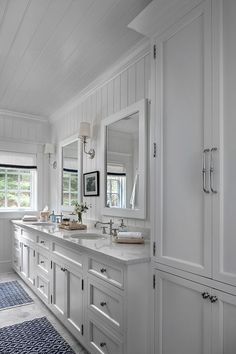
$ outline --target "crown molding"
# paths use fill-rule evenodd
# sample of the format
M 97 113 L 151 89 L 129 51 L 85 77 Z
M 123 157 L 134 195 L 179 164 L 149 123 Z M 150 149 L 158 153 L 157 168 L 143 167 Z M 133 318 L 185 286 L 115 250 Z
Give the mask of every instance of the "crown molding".
M 47 117 L 38 115 L 25 113 L 8 110 L 2 109 L 0 109 L 0 116 L 5 116 L 13 118 L 33 120 L 35 121 L 39 121 L 42 123 L 49 123 L 49 121 Z
M 68 111 L 72 109 L 76 106 L 82 102 L 99 88 L 103 86 L 120 74 L 145 56 L 150 53 L 150 39 L 145 37 L 134 46 L 127 52 L 108 69 L 99 76 L 93 81 L 84 89 L 81 91 L 60 108 L 53 113 L 49 118 L 49 121 L 52 123 L 58 120 Z

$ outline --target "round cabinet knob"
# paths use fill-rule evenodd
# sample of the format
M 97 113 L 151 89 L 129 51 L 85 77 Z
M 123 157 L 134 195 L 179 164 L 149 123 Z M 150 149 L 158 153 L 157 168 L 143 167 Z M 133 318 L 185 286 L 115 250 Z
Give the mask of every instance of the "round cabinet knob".
M 210 299 L 211 303 L 213 303 L 217 302 L 218 298 L 215 296 L 211 296 Z
M 44 261 L 42 260 L 41 259 L 40 264 L 44 264 Z
M 100 347 L 102 347 L 106 346 L 106 343 L 105 342 L 101 342 L 100 345 Z
M 44 288 L 44 285 L 40 285 L 40 288 Z
M 99 304 L 103 307 L 106 306 L 106 302 L 104 301 L 103 301 Z
M 203 292 L 202 295 L 203 299 L 206 299 L 210 297 L 210 294 L 207 292 Z
M 101 273 L 105 273 L 106 271 L 106 269 L 104 268 L 102 268 L 100 269 Z

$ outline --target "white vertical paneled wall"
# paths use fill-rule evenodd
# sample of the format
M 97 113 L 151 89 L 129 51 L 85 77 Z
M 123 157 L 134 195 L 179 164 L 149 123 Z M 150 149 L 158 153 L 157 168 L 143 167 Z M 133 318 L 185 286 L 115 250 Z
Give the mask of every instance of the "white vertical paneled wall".
M 27 115 L 0 111 L 0 149 L 13 149 L 13 151 L 38 151 L 38 158 L 40 165 L 40 171 L 38 171 L 40 176 L 39 187 L 39 208 L 45 203 L 48 202 L 48 192 L 47 188 L 48 184 L 48 170 L 47 159 L 44 159 L 42 152 L 44 143 L 49 141 L 50 137 L 50 125 L 44 120 L 40 121 L 40 118 L 36 119 L 32 119 Z M 0 272 L 6 272 L 11 270 L 11 227 L 10 220 L 16 218 L 22 218 L 22 213 L 7 212 L 9 213 L 0 212 Z
M 143 98 L 149 98 L 150 66 L 150 53 L 146 51 L 146 53 L 141 55 L 130 63 L 117 74 L 108 78 L 104 83 L 90 90 L 90 93 L 78 98 L 78 102 L 73 102 L 73 105 L 69 106 L 65 109 L 63 109 L 52 117 L 52 125 L 53 140 L 58 144 L 63 140 L 68 137 L 78 133 L 80 121 L 87 121 L 91 123 L 93 132 L 92 138 L 89 142 L 87 148 L 93 147 L 96 152 L 95 158 L 91 160 L 84 156 L 83 165 L 84 163 L 84 173 L 96 170 L 101 171 L 101 142 L 100 138 L 101 122 L 104 118 L 118 111 Z M 101 210 L 101 202 L 100 197 L 90 197 L 85 199 L 91 207 L 87 213 L 86 218 L 93 220 L 102 219 Z M 60 209 L 60 190 L 58 190 L 59 182 L 59 172 L 52 174 L 51 187 L 51 198 L 52 202 L 51 205 L 59 211 Z M 126 220 L 129 226 L 149 227 L 149 207 L 148 214 L 146 221 L 130 220 Z M 149 205 L 149 196 L 146 204 Z

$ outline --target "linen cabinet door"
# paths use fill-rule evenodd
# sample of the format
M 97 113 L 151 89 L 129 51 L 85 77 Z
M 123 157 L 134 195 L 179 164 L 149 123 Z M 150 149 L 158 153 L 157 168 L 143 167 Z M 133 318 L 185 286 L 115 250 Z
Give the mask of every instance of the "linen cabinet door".
M 156 248 L 155 260 L 161 263 L 201 275 L 207 276 L 211 275 L 211 196 L 209 182 L 209 151 L 211 144 L 211 17 L 210 1 L 205 1 L 189 13 L 176 25 L 156 39 L 156 49 L 157 57 L 154 61 L 155 70 L 156 102 L 155 123 L 157 147 L 157 153 L 153 184 L 156 190 L 153 205 L 154 242 L 156 242 Z
M 213 339 L 213 347 L 212 354 L 236 354 L 236 296 L 232 295 L 219 291 L 213 289 L 212 292 L 213 299 L 212 308 L 212 317 Z
M 67 279 L 67 315 L 66 315 L 68 323 L 72 332 L 77 337 L 83 335 L 83 311 L 84 303 L 83 299 L 84 299 L 83 293 L 84 289 L 84 281 L 80 272 L 76 268 L 74 269 L 71 267 L 67 267 L 67 273 L 66 271 Z
M 214 102 L 215 112 L 214 116 L 220 119 L 214 123 L 214 144 L 216 147 L 219 140 L 221 144 L 219 148 L 214 155 L 214 162 L 215 166 L 214 173 L 215 180 L 214 187 L 217 191 L 214 196 L 214 200 L 213 204 L 214 210 L 214 220 L 213 224 L 214 230 L 214 234 L 213 273 L 214 279 L 236 286 L 236 263 L 235 259 L 236 241 L 236 236 L 235 232 L 236 228 L 236 160 L 236 143 L 235 134 L 236 130 L 235 107 L 236 75 L 235 67 L 236 55 L 234 43 L 236 28 L 235 18 L 236 10 L 236 2 L 232 0 L 219 1 L 222 7 L 222 14 L 218 10 L 218 17 L 215 18 L 215 36 L 217 40 L 215 57 L 218 64 L 217 68 L 218 72 L 215 73 L 216 81 L 216 93 Z M 218 62 L 218 58 L 222 58 L 222 62 Z M 212 2 L 216 5 L 219 2 Z
M 211 303 L 209 300 L 210 290 L 202 285 L 161 271 L 156 271 L 155 308 L 155 345 L 154 354 L 211 354 Z

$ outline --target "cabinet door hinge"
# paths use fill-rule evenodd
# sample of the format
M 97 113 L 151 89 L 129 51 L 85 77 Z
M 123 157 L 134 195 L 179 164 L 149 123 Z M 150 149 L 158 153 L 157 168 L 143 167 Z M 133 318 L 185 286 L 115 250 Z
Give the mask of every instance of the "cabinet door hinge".
M 156 254 L 156 242 L 153 242 L 153 256 L 157 255 Z
M 36 253 L 34 249 L 33 253 L 33 257 L 35 257 Z
M 51 305 L 53 302 L 53 296 L 51 294 L 50 299 Z
M 51 262 L 51 270 L 52 268 L 52 260 Z
M 84 290 L 84 279 L 82 279 L 81 286 L 82 290 Z
M 153 158 L 156 158 L 157 154 L 157 145 L 155 141 L 153 144 Z
M 81 328 L 81 334 L 83 337 L 84 333 L 84 325 L 82 323 Z
M 156 59 L 157 54 L 157 50 L 156 45 L 153 45 L 153 58 Z
M 157 288 L 156 287 L 156 277 L 154 273 L 153 275 L 153 289 Z

